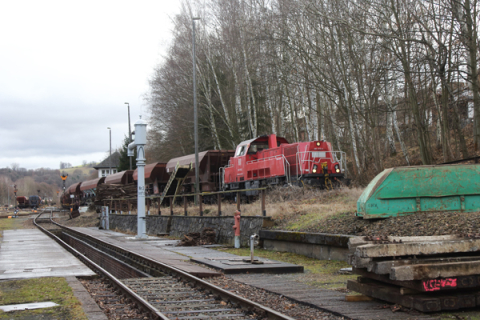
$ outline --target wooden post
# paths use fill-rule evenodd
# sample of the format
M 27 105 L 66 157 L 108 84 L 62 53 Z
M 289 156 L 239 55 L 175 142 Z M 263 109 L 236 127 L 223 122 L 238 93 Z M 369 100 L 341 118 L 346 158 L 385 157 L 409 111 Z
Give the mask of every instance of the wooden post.
M 221 196 L 220 192 L 217 196 L 218 208 L 218 216 L 221 216 L 222 215 L 221 210 Z
M 170 215 L 173 215 L 173 197 L 171 197 L 169 198 L 170 204 Z
M 198 198 L 199 200 L 199 204 L 200 216 L 203 216 L 203 198 L 200 194 Z
M 261 190 L 261 197 L 262 197 L 261 201 L 261 205 L 262 215 L 265 216 L 266 216 L 265 202 L 266 198 L 266 190 Z
M 185 196 L 183 196 L 184 212 L 185 217 L 186 216 L 188 215 L 187 210 L 187 197 Z
M 240 211 L 240 192 L 237 192 L 236 194 L 237 206 L 237 210 Z
M 161 215 L 161 210 L 160 201 L 158 197 L 157 201 L 158 211 L 158 215 Z

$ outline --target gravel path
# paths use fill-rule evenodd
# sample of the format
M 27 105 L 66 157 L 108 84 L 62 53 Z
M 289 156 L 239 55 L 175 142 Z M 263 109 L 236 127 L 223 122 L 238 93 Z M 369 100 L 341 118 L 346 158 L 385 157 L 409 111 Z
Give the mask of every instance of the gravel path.
M 353 213 L 338 215 L 324 220 L 320 223 L 303 229 L 290 230 L 294 231 L 341 234 L 363 236 L 377 235 L 378 236 L 426 236 L 471 233 L 480 233 L 480 216 L 477 212 L 470 213 L 448 212 L 432 212 L 430 213 L 419 213 L 401 217 L 397 217 L 385 219 L 370 219 L 366 220 L 358 217 L 355 217 Z M 288 230 L 288 221 L 277 221 L 276 230 Z

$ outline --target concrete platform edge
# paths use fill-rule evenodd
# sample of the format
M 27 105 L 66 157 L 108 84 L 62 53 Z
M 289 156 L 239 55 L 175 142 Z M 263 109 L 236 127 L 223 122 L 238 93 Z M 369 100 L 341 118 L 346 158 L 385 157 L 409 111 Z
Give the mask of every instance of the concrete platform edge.
M 72 289 L 74 296 L 81 302 L 84 312 L 89 320 L 108 320 L 108 318 L 100 308 L 83 285 L 75 276 L 69 276 L 64 278 Z

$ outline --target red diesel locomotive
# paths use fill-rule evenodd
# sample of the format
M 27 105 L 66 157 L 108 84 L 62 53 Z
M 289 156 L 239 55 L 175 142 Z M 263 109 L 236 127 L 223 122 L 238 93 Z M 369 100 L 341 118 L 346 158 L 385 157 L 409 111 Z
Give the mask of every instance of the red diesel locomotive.
M 345 153 L 340 151 L 332 151 L 331 143 L 323 140 L 307 142 L 290 143 L 284 138 L 271 134 L 242 142 L 237 146 L 234 157 L 230 158 L 229 165 L 224 168 L 222 185 L 224 190 L 233 189 L 246 189 L 285 184 L 308 185 L 326 188 L 332 188 L 341 184 L 348 184 L 346 177 L 346 160 Z

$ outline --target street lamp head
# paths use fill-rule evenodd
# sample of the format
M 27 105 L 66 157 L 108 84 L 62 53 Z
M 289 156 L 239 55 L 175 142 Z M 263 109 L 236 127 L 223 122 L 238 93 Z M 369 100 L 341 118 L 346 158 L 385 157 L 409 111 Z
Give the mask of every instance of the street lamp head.
M 109 127 L 106 128 L 109 130 L 111 130 L 111 128 Z
M 201 20 L 201 18 L 199 17 L 192 17 L 192 20 Z
M 129 102 L 128 102 L 123 103 L 129 105 Z

